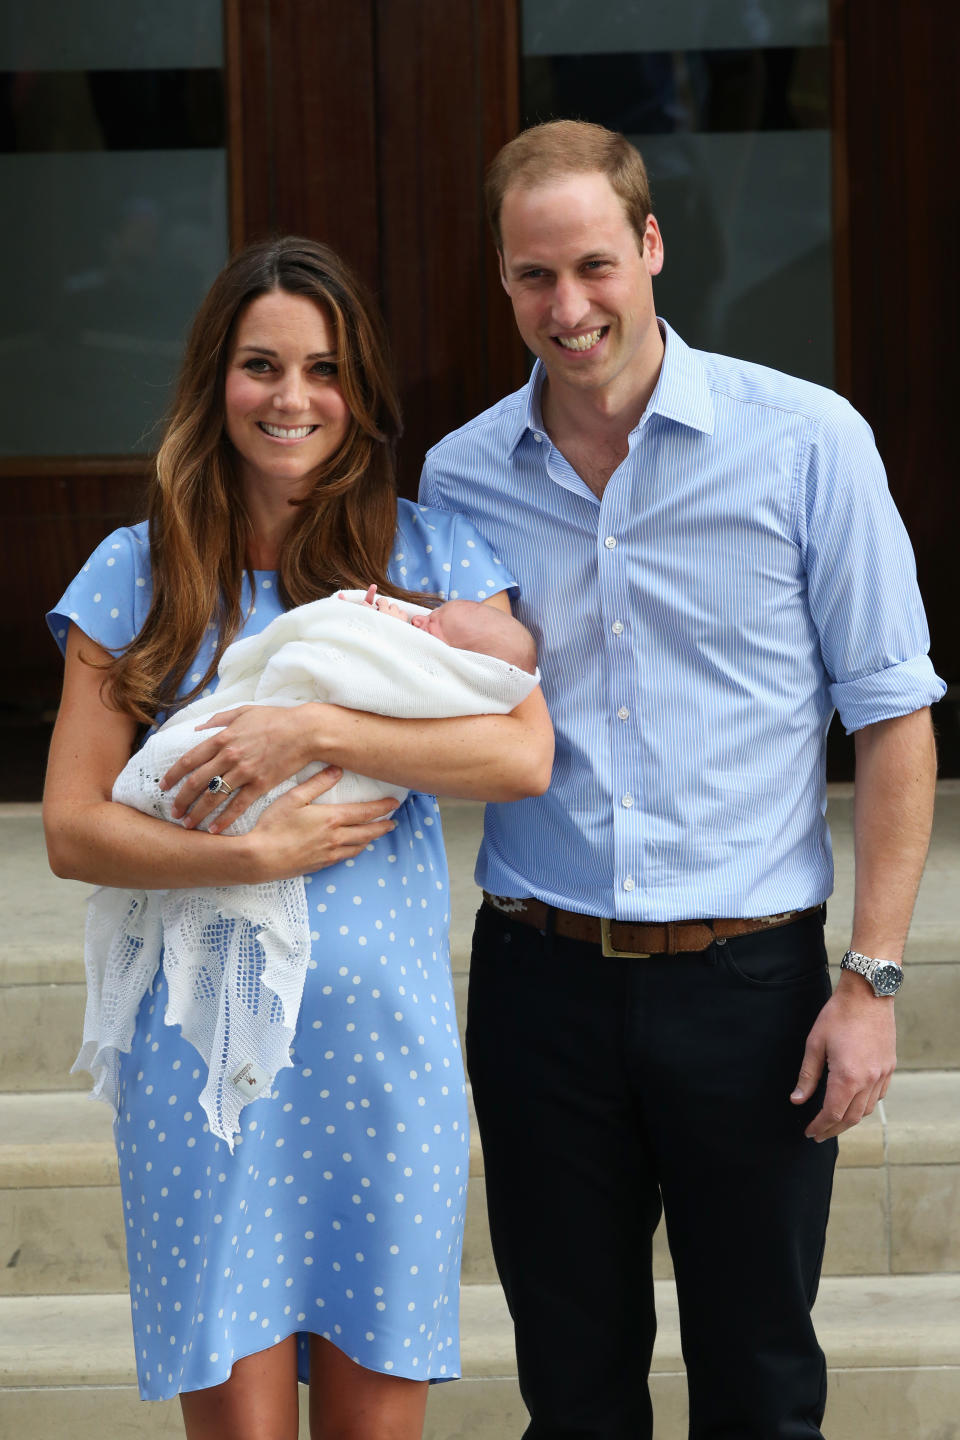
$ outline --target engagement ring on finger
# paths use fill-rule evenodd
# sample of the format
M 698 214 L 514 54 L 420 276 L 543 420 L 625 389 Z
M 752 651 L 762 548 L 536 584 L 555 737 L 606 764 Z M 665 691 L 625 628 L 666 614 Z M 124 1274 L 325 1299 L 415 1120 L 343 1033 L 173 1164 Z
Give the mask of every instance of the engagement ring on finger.
M 210 793 L 217 794 L 221 793 L 228 795 L 232 793 L 234 789 L 221 775 L 215 775 L 208 784 L 207 788 Z

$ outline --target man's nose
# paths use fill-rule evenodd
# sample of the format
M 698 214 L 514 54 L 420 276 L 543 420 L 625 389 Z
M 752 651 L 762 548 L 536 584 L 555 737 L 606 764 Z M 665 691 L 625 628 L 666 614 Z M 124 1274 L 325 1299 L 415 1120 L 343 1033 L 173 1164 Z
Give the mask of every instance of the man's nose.
M 558 277 L 554 287 L 551 310 L 554 322 L 561 328 L 569 330 L 575 329 L 585 318 L 589 310 L 589 301 L 580 282 L 572 278 Z

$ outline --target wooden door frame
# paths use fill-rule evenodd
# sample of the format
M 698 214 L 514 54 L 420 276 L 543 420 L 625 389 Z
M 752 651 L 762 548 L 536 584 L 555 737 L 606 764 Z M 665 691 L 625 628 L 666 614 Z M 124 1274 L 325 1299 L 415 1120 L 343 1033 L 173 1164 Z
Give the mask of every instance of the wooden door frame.
M 960 526 L 960 494 L 955 482 L 951 428 L 956 363 L 953 330 L 960 303 L 960 282 L 953 253 L 958 224 L 958 191 L 953 179 L 960 122 L 960 97 L 955 76 L 960 53 L 960 32 L 953 0 L 932 0 L 920 7 L 898 0 L 831 0 L 834 104 L 834 227 L 837 387 L 873 427 L 892 493 L 912 539 L 932 634 L 932 655 L 939 672 L 955 686 L 960 682 L 960 637 L 951 552 Z

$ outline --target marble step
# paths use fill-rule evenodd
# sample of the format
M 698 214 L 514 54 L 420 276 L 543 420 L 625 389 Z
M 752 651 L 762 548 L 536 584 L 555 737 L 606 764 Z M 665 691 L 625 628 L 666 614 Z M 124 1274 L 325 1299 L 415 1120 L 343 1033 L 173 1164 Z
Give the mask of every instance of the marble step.
M 121 1292 L 127 1284 L 119 1191 L 109 1110 L 77 1093 L 0 1094 L 0 1295 Z M 826 1274 L 884 1274 L 960 1272 L 960 1074 L 953 1072 L 898 1072 L 883 1108 L 843 1137 L 824 1267 Z M 463 1267 L 464 1283 L 489 1283 L 496 1279 L 487 1226 L 482 1153 L 474 1124 Z M 655 1240 L 655 1274 L 663 1279 L 672 1273 L 663 1224 Z
M 960 1277 L 951 1275 L 825 1279 L 815 1311 L 819 1336 L 828 1357 L 830 1388 L 824 1431 L 834 1440 L 952 1440 L 960 1413 Z M 103 1440 L 183 1436 L 177 1401 L 145 1405 L 136 1399 L 128 1307 L 125 1296 L 55 1296 L 0 1299 L 0 1434 L 30 1435 L 32 1440 Z M 516 1440 L 525 1425 L 525 1413 L 517 1388 L 510 1325 L 501 1291 L 493 1285 L 464 1286 L 461 1305 L 464 1381 L 431 1387 L 424 1440 Z M 655 1440 L 683 1440 L 687 1433 L 686 1399 L 675 1295 L 671 1281 L 659 1281 L 656 1288 L 659 1325 L 651 1385 L 655 1411 Z M 300 1435 L 308 1434 L 304 1410 Z

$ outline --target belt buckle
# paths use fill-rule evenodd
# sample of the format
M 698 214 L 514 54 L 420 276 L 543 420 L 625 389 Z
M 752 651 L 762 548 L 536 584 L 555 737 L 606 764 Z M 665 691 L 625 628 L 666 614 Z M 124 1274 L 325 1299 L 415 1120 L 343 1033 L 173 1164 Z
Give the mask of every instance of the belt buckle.
M 631 952 L 616 949 L 613 945 L 611 935 L 612 919 L 600 917 L 602 955 L 606 957 L 617 958 L 651 958 L 651 952 Z

